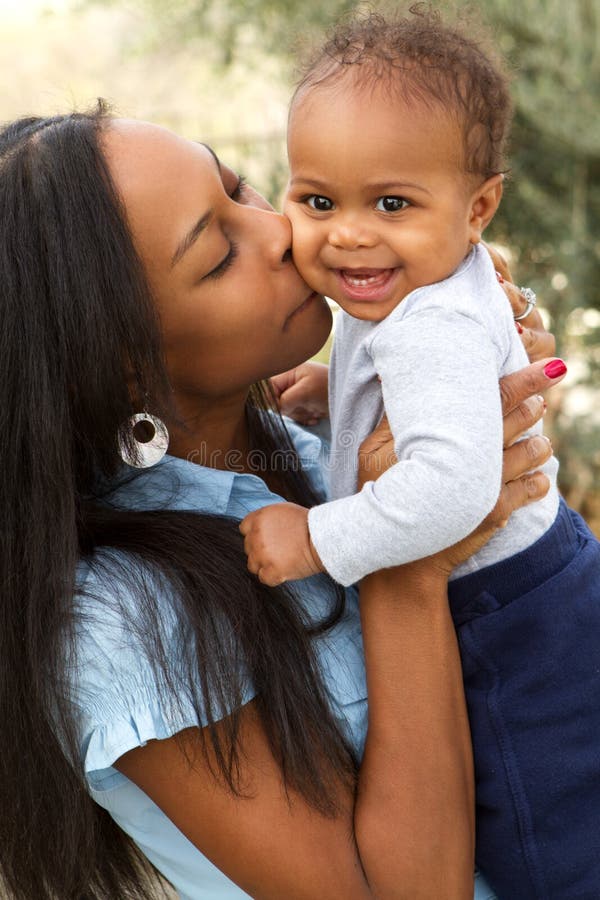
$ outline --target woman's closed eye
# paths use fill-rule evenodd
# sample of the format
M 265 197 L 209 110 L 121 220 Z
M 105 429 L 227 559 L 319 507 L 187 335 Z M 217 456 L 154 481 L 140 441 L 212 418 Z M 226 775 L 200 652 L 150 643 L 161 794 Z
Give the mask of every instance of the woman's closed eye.
M 409 201 L 402 197 L 396 196 L 384 196 L 377 199 L 375 208 L 380 211 L 391 213 L 394 212 L 398 212 L 410 206 Z
M 247 184 L 246 178 L 243 175 L 239 174 L 236 186 L 233 190 L 229 195 L 232 200 L 238 203 L 244 203 L 244 195 Z
M 228 251 L 224 258 L 210 271 L 204 276 L 204 279 L 216 279 L 222 276 L 231 266 L 237 257 L 239 249 L 238 244 L 232 241 L 231 240 Z

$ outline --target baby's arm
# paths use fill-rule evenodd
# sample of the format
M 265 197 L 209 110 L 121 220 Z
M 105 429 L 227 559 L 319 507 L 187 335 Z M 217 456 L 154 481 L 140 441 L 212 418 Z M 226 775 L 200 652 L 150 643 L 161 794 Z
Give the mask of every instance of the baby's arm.
M 492 509 L 498 497 L 501 481 L 502 426 L 496 349 L 484 327 L 468 315 L 428 307 L 399 321 L 390 321 L 379 331 L 372 348 L 375 366 L 382 379 L 384 403 L 395 440 L 395 451 L 400 461 L 375 482 L 368 482 L 359 493 L 312 509 L 308 518 L 311 539 L 326 570 L 342 584 L 350 584 L 376 569 L 402 564 L 438 551 L 467 536 Z

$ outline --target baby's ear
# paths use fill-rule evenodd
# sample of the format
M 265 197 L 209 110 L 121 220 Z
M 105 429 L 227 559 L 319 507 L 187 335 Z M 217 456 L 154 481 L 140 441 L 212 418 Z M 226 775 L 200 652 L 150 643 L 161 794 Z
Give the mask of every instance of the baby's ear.
M 480 243 L 483 232 L 493 217 L 499 205 L 502 196 L 503 184 L 503 174 L 497 174 L 488 179 L 478 187 L 471 199 L 471 208 L 469 222 L 469 239 L 472 244 Z

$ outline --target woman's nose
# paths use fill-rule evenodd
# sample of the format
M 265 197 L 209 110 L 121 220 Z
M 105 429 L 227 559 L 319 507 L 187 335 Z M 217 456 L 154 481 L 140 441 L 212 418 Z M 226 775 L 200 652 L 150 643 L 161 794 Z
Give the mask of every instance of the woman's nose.
M 285 264 L 292 259 L 292 232 L 289 220 L 284 216 L 273 211 L 261 209 L 253 224 L 255 233 L 262 244 L 265 252 L 270 263 L 275 266 Z

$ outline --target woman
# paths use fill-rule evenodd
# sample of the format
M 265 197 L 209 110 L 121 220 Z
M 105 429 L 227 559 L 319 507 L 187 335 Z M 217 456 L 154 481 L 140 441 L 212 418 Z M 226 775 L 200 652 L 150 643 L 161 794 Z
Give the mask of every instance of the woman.
M 473 790 L 469 738 L 456 645 L 446 600 L 447 573 L 517 507 L 545 493 L 543 476 L 522 476 L 548 457 L 546 442 L 530 441 L 505 453 L 506 486 L 493 518 L 461 547 L 401 570 L 376 573 L 361 586 L 361 611 L 370 706 L 366 740 L 364 667 L 355 593 L 349 592 L 344 603 L 325 578 L 303 583 L 300 593 L 263 588 L 247 571 L 236 520 L 276 496 L 308 503 L 322 487 L 311 436 L 297 429 L 289 440 L 276 418 L 263 412 L 249 385 L 301 363 L 320 347 L 331 325 L 327 306 L 302 283 L 291 262 L 289 225 L 206 148 L 150 125 L 113 119 L 99 112 L 17 122 L 0 134 L 0 267 L 2 274 L 2 586 L 2 710 L 0 859 L 8 890 L 17 898 L 147 897 L 145 857 L 171 880 L 182 897 L 316 897 L 471 896 L 473 877 Z M 140 410 L 161 417 L 170 432 L 169 455 L 154 467 L 137 472 L 121 463 L 137 449 L 130 416 Z M 550 384 L 541 364 L 506 383 L 506 443 L 542 412 L 540 400 L 518 401 Z M 305 473 L 293 465 L 300 454 L 310 459 Z M 376 434 L 364 460 L 385 441 Z

